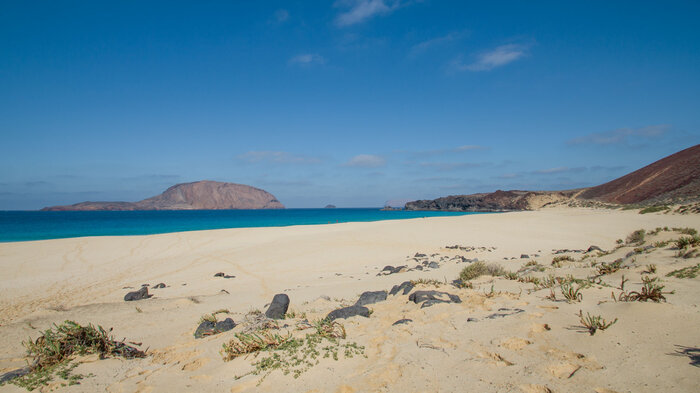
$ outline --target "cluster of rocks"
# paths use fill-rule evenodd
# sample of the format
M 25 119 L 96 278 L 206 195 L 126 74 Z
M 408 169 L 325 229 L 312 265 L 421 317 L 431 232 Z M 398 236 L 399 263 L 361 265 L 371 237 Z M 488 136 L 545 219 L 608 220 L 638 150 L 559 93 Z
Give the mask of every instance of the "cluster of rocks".
M 134 301 L 151 298 L 153 295 L 148 293 L 148 289 L 151 284 L 142 284 L 142 286 L 139 290 L 135 291 L 128 292 L 124 297 L 124 301 Z M 159 283 L 152 287 L 155 289 L 159 289 L 166 288 L 166 283 Z
M 422 271 L 426 269 L 438 269 L 441 267 L 441 263 L 447 262 L 464 263 L 472 263 L 480 260 L 477 258 L 469 258 L 459 255 L 454 256 L 451 258 L 448 256 L 442 256 L 436 253 L 429 256 L 421 253 L 417 253 L 412 257 L 408 257 L 407 260 L 411 260 L 419 263 L 410 269 L 407 265 L 396 266 L 388 265 L 383 268 L 377 275 L 378 276 L 414 271 Z
M 371 311 L 365 306 L 387 300 L 388 295 L 394 296 L 401 295 L 409 295 L 408 300 L 416 304 L 420 304 L 422 309 L 440 303 L 461 303 L 461 299 L 456 295 L 445 292 L 430 290 L 432 291 L 416 291 L 411 293 L 415 286 L 411 281 L 406 281 L 398 285 L 393 286 L 389 292 L 385 291 L 371 291 L 362 293 L 357 301 L 354 305 L 334 310 L 327 315 L 327 320 L 334 320 L 340 318 L 348 318 L 354 316 L 358 316 L 369 317 Z M 412 321 L 409 319 L 403 319 L 395 322 L 393 325 L 404 324 Z
M 201 338 L 217 334 L 233 329 L 237 325 L 231 318 L 227 318 L 222 321 L 212 321 L 208 320 L 204 321 L 199 325 L 194 334 L 194 338 Z
M 491 252 L 497 249 L 496 247 L 482 247 L 468 246 L 455 245 L 451 246 L 445 246 L 446 249 L 455 249 L 467 252 L 474 251 L 480 251 Z

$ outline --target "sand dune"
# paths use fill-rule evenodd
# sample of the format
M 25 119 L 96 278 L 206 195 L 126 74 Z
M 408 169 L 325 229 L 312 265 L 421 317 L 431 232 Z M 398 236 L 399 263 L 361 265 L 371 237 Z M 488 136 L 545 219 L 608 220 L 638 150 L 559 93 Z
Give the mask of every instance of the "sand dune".
M 596 272 L 592 262 L 611 262 L 635 249 L 629 245 L 601 257 L 596 253 L 563 253 L 573 258 L 557 268 L 551 267 L 554 249 L 586 249 L 591 245 L 614 251 L 617 240 L 640 228 L 700 227 L 698 215 L 637 214 L 633 211 L 554 209 L 528 212 L 296 227 L 219 230 L 144 236 L 82 238 L 0 244 L 0 373 L 23 366 L 25 360 L 21 341 L 65 319 L 114 327 L 113 333 L 148 346 L 148 358 L 133 360 L 87 358 L 75 371 L 95 375 L 63 390 L 77 391 L 147 392 L 191 390 L 206 391 L 372 392 L 376 391 L 573 392 L 622 392 L 695 391 L 700 381 L 699 350 L 698 279 L 666 277 L 667 272 L 699 263 L 699 258 L 678 259 L 671 245 L 651 249 L 627 258 L 623 269 L 582 290 L 582 302 L 566 303 L 555 286 L 557 301 L 546 299 L 550 289 L 535 290 L 534 284 L 487 275 L 474 280 L 472 288 L 457 288 L 450 284 L 469 263 L 458 262 L 457 256 L 496 263 L 513 272 L 532 260 L 547 268 L 544 272 L 521 273 L 520 277 L 572 276 L 584 278 Z M 276 370 L 261 381 L 262 375 L 244 375 L 261 356 L 248 355 L 225 363 L 220 353 L 222 345 L 244 329 L 247 312 L 263 309 L 276 293 L 288 293 L 296 317 L 281 321 L 281 332 L 303 335 L 296 327 L 303 315 L 313 322 L 340 306 L 353 304 L 362 291 L 387 290 L 405 280 L 434 279 L 444 283 L 436 287 L 420 285 L 416 289 L 443 291 L 459 296 L 462 302 L 422 308 L 401 294 L 370 306 L 371 316 L 339 320 L 348 332 L 346 341 L 364 346 L 364 356 L 323 360 L 296 378 Z M 628 291 L 640 289 L 647 264 L 655 264 L 667 290 L 674 290 L 667 303 L 615 302 L 610 297 L 625 274 Z M 199 340 L 192 337 L 200 316 L 223 308 L 239 326 L 233 330 Z M 579 324 L 578 310 L 619 322 L 591 337 Z M 420 263 L 410 257 L 422 252 L 440 268 L 377 276 L 385 265 L 412 267 Z M 147 283 L 153 285 L 162 282 L 168 287 L 150 291 L 154 298 L 124 303 L 125 293 Z M 679 237 L 679 233 L 663 231 L 648 238 L 646 245 Z M 454 245 L 488 247 L 472 250 L 445 248 Z M 20 388 L 5 384 L 0 391 L 16 391 Z M 408 324 L 392 325 L 399 319 L 412 319 Z M 236 278 L 212 277 L 219 271 Z

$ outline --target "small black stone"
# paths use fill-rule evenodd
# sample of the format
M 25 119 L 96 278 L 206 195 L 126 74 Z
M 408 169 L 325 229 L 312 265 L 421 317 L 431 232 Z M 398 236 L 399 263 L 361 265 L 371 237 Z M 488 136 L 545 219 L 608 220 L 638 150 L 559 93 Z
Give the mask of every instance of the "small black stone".
M 124 297 L 125 302 L 126 301 L 134 301 L 143 299 L 147 299 L 153 295 L 149 295 L 148 291 L 148 287 L 143 286 L 145 287 L 140 288 L 139 290 L 127 293 Z
M 21 377 L 30 373 L 32 369 L 28 366 L 22 368 L 11 371 L 8 372 L 1 375 L 0 376 L 0 383 L 2 383 L 7 382 L 16 378 Z
M 360 306 L 377 303 L 378 302 L 383 301 L 387 299 L 387 291 L 369 291 L 361 294 L 355 305 Z
M 406 324 L 412 322 L 412 319 L 407 319 L 406 318 L 398 320 L 391 325 L 393 326 L 402 324 Z
M 288 309 L 290 301 L 288 295 L 284 294 L 276 294 L 273 299 L 269 307 L 265 313 L 266 317 L 273 319 L 283 319 Z
M 398 285 L 393 286 L 389 293 L 389 294 L 394 295 L 399 294 L 397 293 L 402 292 L 403 295 L 407 295 L 414 287 L 414 285 L 410 282 L 412 281 L 406 281 Z
M 341 318 L 346 319 L 355 316 L 362 316 L 368 318 L 370 313 L 368 307 L 353 305 L 345 308 L 337 309 L 329 313 L 326 317 L 327 320 L 332 321 L 336 319 Z
M 152 288 L 156 289 L 165 288 L 166 286 L 166 284 L 162 283 L 160 283 L 156 285 Z

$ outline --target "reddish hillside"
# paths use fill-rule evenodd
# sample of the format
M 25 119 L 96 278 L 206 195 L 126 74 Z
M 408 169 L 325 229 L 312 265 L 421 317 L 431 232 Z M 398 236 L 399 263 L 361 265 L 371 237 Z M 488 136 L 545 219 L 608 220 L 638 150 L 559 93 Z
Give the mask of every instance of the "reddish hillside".
M 280 209 L 285 208 L 273 195 L 263 190 L 245 185 L 210 181 L 198 181 L 198 182 L 179 184 L 171 187 L 160 195 L 137 202 L 84 202 L 72 205 L 48 207 L 41 210 L 59 211 L 74 210 L 185 210 L 212 209 Z
M 652 200 L 659 201 L 700 196 L 700 145 L 696 145 L 664 158 L 629 174 L 604 184 L 590 188 L 577 196 L 582 199 L 593 199 L 611 203 L 627 204 L 638 203 Z

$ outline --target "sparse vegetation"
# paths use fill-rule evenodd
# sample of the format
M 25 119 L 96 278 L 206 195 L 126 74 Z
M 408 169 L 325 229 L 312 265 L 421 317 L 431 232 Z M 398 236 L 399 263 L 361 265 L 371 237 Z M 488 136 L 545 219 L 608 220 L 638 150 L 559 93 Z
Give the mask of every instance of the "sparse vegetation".
M 304 338 L 295 338 L 290 333 L 285 336 L 264 331 L 248 334 L 236 334 L 236 338 L 223 346 L 222 352 L 225 362 L 245 354 L 252 353 L 268 352 L 270 354 L 252 364 L 253 370 L 245 374 L 236 376 L 237 380 L 246 375 L 263 375 L 259 382 L 272 372 L 279 369 L 286 375 L 291 373 L 297 379 L 303 372 L 318 364 L 321 358 L 332 358 L 338 361 L 340 352 L 347 358 L 351 358 L 357 355 L 364 355 L 364 347 L 360 346 L 353 342 L 342 343 L 338 340 L 346 339 L 346 333 L 343 325 L 337 322 L 323 319 L 311 324 L 307 324 L 299 330 L 313 328 L 313 333 L 307 333 Z
M 665 294 L 673 294 L 675 291 L 662 291 L 666 287 L 660 284 L 658 277 L 650 278 L 646 276 L 642 278 L 642 288 L 638 291 L 634 291 L 627 293 L 623 290 L 616 298 L 613 292 L 612 296 L 615 301 L 643 301 L 645 302 L 650 300 L 654 302 L 666 301 Z M 624 288 L 624 281 L 622 286 Z
M 560 287 L 562 294 L 567 301 L 571 303 L 578 302 L 582 301 L 582 294 L 580 293 L 581 287 L 574 289 L 572 283 L 563 283 Z
M 572 262 L 575 260 L 570 256 L 558 256 L 553 258 L 551 265 L 558 268 L 562 266 L 562 262 L 566 261 L 570 261 Z
M 696 278 L 700 272 L 700 262 L 694 266 L 690 266 L 680 269 L 675 270 L 670 272 L 666 275 L 667 277 L 686 278 Z
M 85 375 L 74 375 L 70 373 L 79 363 L 71 363 L 73 356 L 78 355 L 98 354 L 102 357 L 116 356 L 128 359 L 145 357 L 146 353 L 128 344 L 139 345 L 140 344 L 114 340 L 100 325 L 96 327 L 91 324 L 84 326 L 72 321 L 67 321 L 59 325 L 55 324 L 34 341 L 30 340 L 23 342 L 29 356 L 33 357 L 30 374 L 13 379 L 10 383 L 23 387 L 30 391 L 46 384 L 56 375 L 67 381 L 69 385 L 77 384 Z
M 662 205 L 664 206 L 651 206 L 644 208 L 639 211 L 639 214 L 643 214 L 652 213 L 663 211 L 667 211 L 671 208 L 668 206 Z
M 483 275 L 500 276 L 505 275 L 506 271 L 499 265 L 495 264 L 491 264 L 487 265 L 482 262 L 475 262 L 464 268 L 460 273 L 459 279 L 463 284 L 471 280 L 479 277 Z
M 593 316 L 589 313 L 584 317 L 581 310 L 580 310 L 578 315 L 580 319 L 581 325 L 587 329 L 591 336 L 595 334 L 599 330 L 605 330 L 614 324 L 619 320 L 616 318 L 612 321 L 608 322 L 600 316 Z
M 645 236 L 646 232 L 644 229 L 640 229 L 631 233 L 626 239 L 626 244 L 643 244 L 645 240 Z
M 698 235 L 698 231 L 696 229 L 687 227 L 685 228 L 672 228 L 673 231 L 678 233 L 687 235 L 691 236 L 695 236 Z
M 422 279 L 415 280 L 411 280 L 411 284 L 415 286 L 420 285 L 433 286 L 437 288 L 444 284 L 440 281 L 435 279 L 428 279 L 420 278 Z
M 647 265 L 645 270 L 641 272 L 643 273 L 641 274 L 652 274 L 656 273 L 657 269 L 657 266 L 654 264 L 650 264 L 648 265 Z
M 600 276 L 610 274 L 611 274 L 621 269 L 623 260 L 619 259 L 615 261 L 610 263 L 606 263 L 604 262 L 597 266 L 596 269 L 599 277 Z

